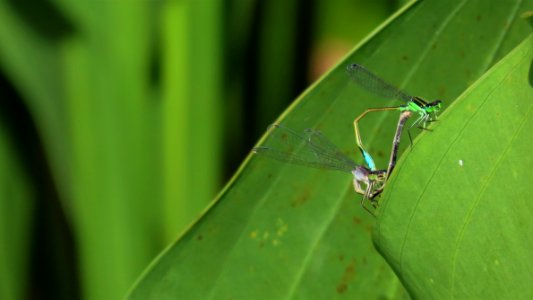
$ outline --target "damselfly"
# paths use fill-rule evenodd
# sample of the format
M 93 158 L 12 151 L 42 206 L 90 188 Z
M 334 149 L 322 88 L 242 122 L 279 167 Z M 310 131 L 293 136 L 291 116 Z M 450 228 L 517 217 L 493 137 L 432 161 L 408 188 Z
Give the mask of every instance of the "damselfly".
M 377 201 L 374 199 L 380 194 L 383 189 L 383 185 L 386 178 L 387 171 L 383 170 L 369 170 L 368 168 L 358 165 L 343 153 L 319 131 L 311 129 L 307 129 L 301 134 L 293 130 L 278 124 L 274 124 L 269 127 L 269 138 L 275 140 L 276 148 L 264 146 L 253 148 L 254 153 L 288 163 L 322 169 L 337 170 L 351 173 L 353 177 L 353 183 L 355 191 L 363 196 L 361 203 L 363 208 L 373 215 L 365 204 L 365 200 L 369 200 L 373 207 L 377 208 Z
M 371 170 L 375 170 L 376 166 L 371 156 L 363 145 L 359 129 L 358 123 L 366 114 L 370 112 L 391 110 L 408 111 L 420 115 L 408 129 L 409 138 L 412 145 L 412 137 L 410 131 L 412 127 L 416 126 L 421 129 L 426 129 L 427 123 L 435 121 L 442 104 L 442 100 L 436 100 L 432 102 L 426 102 L 423 98 L 411 96 L 405 92 L 395 87 L 371 72 L 359 64 L 352 64 L 347 67 L 347 71 L 352 80 L 367 90 L 381 97 L 400 100 L 406 104 L 391 107 L 371 108 L 366 110 L 354 120 L 354 126 L 357 144 L 368 166 Z

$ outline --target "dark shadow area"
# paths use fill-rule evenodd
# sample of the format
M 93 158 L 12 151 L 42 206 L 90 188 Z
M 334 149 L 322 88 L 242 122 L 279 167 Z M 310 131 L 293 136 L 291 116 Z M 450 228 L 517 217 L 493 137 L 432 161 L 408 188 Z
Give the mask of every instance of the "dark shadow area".
M 7 2 L 13 9 L 13 10 L 25 24 L 29 25 L 36 35 L 44 37 L 45 39 L 58 40 L 73 33 L 74 29 L 73 23 L 68 20 L 56 6 L 56 5 L 49 0 L 42 0 L 38 1 L 28 0 L 8 0 Z
M 528 82 L 529 80 L 529 84 L 533 89 L 533 59 L 530 64 L 529 71 L 529 75 Z
M 223 182 L 230 178 L 261 135 L 266 131 L 269 124 L 264 124 L 257 129 L 256 115 L 258 108 L 257 98 L 259 85 L 258 70 L 260 64 L 258 54 L 262 45 L 261 27 L 264 22 L 263 7 L 269 3 L 259 1 L 254 5 L 249 24 L 244 24 L 240 26 L 249 26 L 250 30 L 247 36 L 232 36 L 232 24 L 226 24 L 223 40 L 227 41 L 224 57 L 224 64 L 226 86 L 233 86 L 242 91 L 242 103 L 232 105 L 243 110 L 234 116 L 226 110 L 226 120 L 230 120 L 231 124 L 225 134 L 224 141 L 224 167 Z M 265 119 L 273 120 L 300 94 L 305 90 L 309 83 L 307 73 L 309 69 L 313 31 L 312 33 L 315 1 L 297 0 L 298 13 L 294 17 L 294 35 L 297 39 L 293 48 L 293 56 L 295 60 L 292 66 L 296 71 L 290 73 L 294 75 L 291 79 L 293 84 L 290 88 L 290 95 L 285 104 L 280 107 L 279 111 L 269 116 L 265 116 Z M 225 10 L 225 20 L 232 20 L 231 6 Z M 240 124 L 240 132 L 233 132 L 234 124 Z M 240 120 L 231 119 L 236 117 Z M 238 141 L 236 137 L 241 137 Z
M 149 83 L 152 88 L 157 91 L 161 91 L 161 74 L 163 70 L 162 65 L 162 51 L 161 40 L 159 36 L 154 36 L 156 37 L 152 37 L 153 41 L 150 45 L 151 45 L 149 55 L 150 55 L 149 60 Z M 155 100 L 159 99 L 158 97 L 154 97 L 150 100 Z
M 163 37 L 161 36 L 162 32 L 158 27 L 160 26 L 159 21 L 164 17 L 160 15 L 162 14 L 163 1 L 152 1 L 150 7 L 150 13 L 155 17 L 149 19 L 151 20 L 149 26 L 151 27 L 149 31 L 155 33 L 150 38 L 150 43 L 149 41 L 150 48 L 148 53 L 149 57 L 148 61 L 149 63 L 148 69 L 149 83 L 154 90 L 159 92 L 161 89 L 161 84 L 163 68 L 162 66 L 163 62 L 162 60 L 163 56 L 162 49 Z M 159 100 L 159 97 L 153 97 L 149 100 Z
M 256 133 L 257 129 L 250 125 L 255 124 L 255 113 L 257 109 L 257 101 L 256 97 L 259 84 L 259 80 L 256 76 L 259 63 L 258 58 L 258 50 L 261 45 L 260 36 L 261 38 L 261 26 L 262 22 L 261 15 L 261 1 L 255 4 L 251 25 L 251 33 L 247 45 L 242 45 L 244 50 L 244 64 L 243 73 L 241 79 L 244 94 L 242 106 L 243 110 L 242 117 L 243 117 L 242 124 L 244 125 L 243 140 L 243 144 L 239 153 L 233 153 L 236 163 L 231 169 L 230 175 L 237 169 L 242 160 L 246 155 L 246 150 L 251 148 L 257 138 Z
M 256 52 L 259 45 L 260 13 L 257 1 L 251 8 L 251 17 L 248 24 L 243 24 L 250 31 L 234 29 L 239 25 L 231 21 L 236 19 L 234 3 L 229 2 L 224 7 L 224 19 L 229 21 L 224 25 L 222 40 L 226 41 L 222 68 L 225 72 L 224 77 L 224 84 L 230 92 L 225 95 L 224 112 L 223 118 L 226 128 L 223 137 L 223 151 L 222 155 L 224 163 L 221 183 L 225 183 L 235 172 L 247 153 L 246 146 L 253 142 L 254 137 L 254 128 L 248 124 L 254 124 L 252 114 L 255 110 L 255 96 L 257 88 L 257 83 L 253 76 L 257 62 Z
M 75 242 L 70 228 L 68 224 L 57 193 L 38 132 L 36 125 L 20 96 L 4 75 L 0 73 L 0 123 L 8 134 L 8 138 L 13 146 L 17 161 L 21 162 L 35 195 L 35 200 L 32 219 L 32 232 L 30 238 L 30 253 L 27 283 L 27 299 L 80 299 L 80 294 Z
M 298 14 L 296 17 L 296 22 L 298 25 L 296 35 L 297 39 L 296 44 L 299 46 L 295 48 L 294 58 L 295 56 L 295 69 L 298 72 L 294 72 L 294 84 L 292 92 L 292 97 L 288 103 L 290 103 L 303 92 L 310 84 L 308 75 L 310 68 L 311 57 L 313 42 L 313 37 L 316 35 L 313 31 L 315 21 L 313 17 L 315 14 L 315 0 L 298 0 Z

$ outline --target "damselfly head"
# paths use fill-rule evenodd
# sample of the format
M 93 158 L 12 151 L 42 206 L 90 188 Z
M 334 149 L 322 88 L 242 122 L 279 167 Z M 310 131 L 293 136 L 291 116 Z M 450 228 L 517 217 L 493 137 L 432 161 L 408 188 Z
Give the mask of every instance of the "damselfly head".
M 438 108 L 436 109 L 440 109 L 442 104 L 442 101 L 437 99 L 437 100 L 434 101 L 430 103 L 429 102 L 429 106 L 432 106 Z
M 432 112 L 434 113 L 438 112 L 441 108 L 442 104 L 442 101 L 440 100 L 435 100 L 435 101 L 428 103 L 426 106 L 428 112 Z

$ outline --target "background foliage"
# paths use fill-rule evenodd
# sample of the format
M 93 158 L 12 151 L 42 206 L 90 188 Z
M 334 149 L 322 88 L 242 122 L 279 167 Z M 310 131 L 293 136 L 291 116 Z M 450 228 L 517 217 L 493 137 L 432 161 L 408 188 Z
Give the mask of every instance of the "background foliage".
M 56 1 L 2 0 L 0 4 L 0 106 L 0 299 L 40 298 L 63 299 L 116 299 L 123 296 L 148 263 L 203 210 L 264 130 L 291 100 L 367 33 L 400 5 L 394 1 L 298 1 L 183 1 L 92 1 L 60 0 Z

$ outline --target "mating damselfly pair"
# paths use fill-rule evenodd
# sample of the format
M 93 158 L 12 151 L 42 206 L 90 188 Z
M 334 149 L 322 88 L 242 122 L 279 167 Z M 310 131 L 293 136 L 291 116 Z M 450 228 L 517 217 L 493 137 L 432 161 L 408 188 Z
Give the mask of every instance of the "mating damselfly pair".
M 410 117 L 417 113 L 418 117 L 408 129 L 411 145 L 412 139 L 409 130 L 415 126 L 421 129 L 426 129 L 427 123 L 435 121 L 441 106 L 441 100 L 427 102 L 421 98 L 412 96 L 388 83 L 359 64 L 352 64 L 347 67 L 347 72 L 353 81 L 367 90 L 385 98 L 401 100 L 406 103 L 396 106 L 367 109 L 353 121 L 357 145 L 365 160 L 366 166 L 358 165 L 344 154 L 319 131 L 311 129 L 307 129 L 301 134 L 293 130 L 278 124 L 272 125 L 269 130 L 270 138 L 277 140 L 280 144 L 279 148 L 265 147 L 257 147 L 253 149 L 254 153 L 272 158 L 283 162 L 323 169 L 339 170 L 352 173 L 355 191 L 363 196 L 361 203 L 362 207 L 374 216 L 372 211 L 365 205 L 365 201 L 369 201 L 373 208 L 377 208 L 378 203 L 376 199 L 384 189 L 387 181 L 395 166 L 403 127 Z M 377 169 L 372 157 L 363 145 L 359 129 L 359 122 L 368 112 L 395 110 L 401 111 L 393 140 L 391 153 L 387 169 Z

